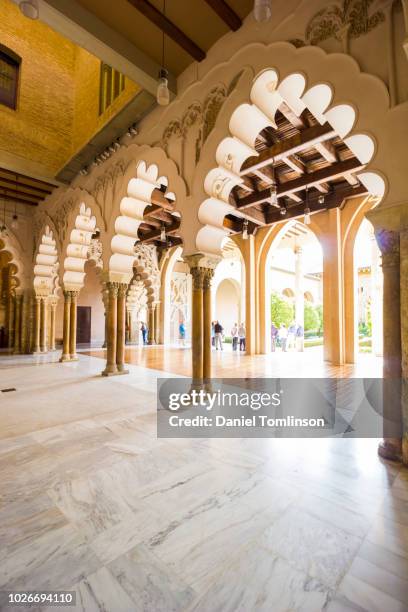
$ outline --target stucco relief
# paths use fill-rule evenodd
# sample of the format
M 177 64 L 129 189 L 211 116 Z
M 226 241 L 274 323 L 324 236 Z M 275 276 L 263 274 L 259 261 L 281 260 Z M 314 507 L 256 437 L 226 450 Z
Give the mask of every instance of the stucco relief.
M 148 280 L 152 301 L 159 301 L 160 284 L 160 272 L 158 264 L 157 250 L 155 246 L 143 243 L 139 243 L 134 247 L 135 265 L 137 271 Z
M 180 272 L 174 272 L 171 280 L 170 289 L 170 302 L 171 306 L 170 319 L 172 322 L 179 321 L 178 315 L 181 311 L 183 320 L 187 322 L 188 316 L 188 310 L 189 290 L 188 275 Z
M 107 168 L 103 174 L 97 177 L 93 185 L 90 190 L 91 195 L 94 197 L 102 212 L 102 216 L 107 223 L 106 206 L 107 204 L 105 195 L 107 190 L 110 186 L 115 187 L 117 181 L 124 176 L 127 168 L 126 162 L 122 159 L 120 159 L 113 165 Z
M 95 261 L 96 268 L 103 269 L 103 260 L 102 258 L 103 254 L 103 250 L 101 241 L 97 238 L 92 238 L 89 246 L 88 253 L 88 259 Z
M 359 38 L 361 36 L 368 33 L 385 21 L 385 15 L 383 11 L 379 10 L 372 10 L 372 6 L 376 0 L 343 0 L 342 5 L 333 3 L 316 13 L 307 25 L 305 33 L 305 40 L 299 39 L 294 39 L 289 41 L 297 47 L 308 45 L 318 45 L 328 39 L 334 38 L 343 44 L 346 50 L 348 40 Z

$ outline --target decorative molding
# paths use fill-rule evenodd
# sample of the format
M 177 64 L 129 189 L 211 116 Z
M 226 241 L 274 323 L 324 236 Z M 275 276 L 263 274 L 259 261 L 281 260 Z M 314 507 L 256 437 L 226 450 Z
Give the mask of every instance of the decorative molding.
M 308 23 L 305 33 L 305 40 L 297 38 L 289 41 L 297 48 L 308 45 L 318 45 L 327 40 L 333 38 L 342 43 L 347 52 L 348 40 L 356 39 L 368 33 L 385 21 L 385 13 L 381 10 L 370 11 L 370 9 L 375 0 L 343 0 L 341 5 L 333 3 L 317 12 Z

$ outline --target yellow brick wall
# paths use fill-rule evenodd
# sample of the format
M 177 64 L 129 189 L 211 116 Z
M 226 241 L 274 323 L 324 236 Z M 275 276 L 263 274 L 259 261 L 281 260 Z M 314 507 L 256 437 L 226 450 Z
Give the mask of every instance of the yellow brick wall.
M 51 176 L 55 175 L 69 160 L 78 151 L 141 89 L 127 78 L 125 89 L 103 115 L 99 117 L 99 86 L 100 60 L 67 40 L 40 21 L 31 21 L 23 16 L 16 5 L 10 0 L 0 0 L 0 42 L 21 57 L 20 76 L 17 111 L 0 104 L 0 166 L 2 151 L 41 165 Z

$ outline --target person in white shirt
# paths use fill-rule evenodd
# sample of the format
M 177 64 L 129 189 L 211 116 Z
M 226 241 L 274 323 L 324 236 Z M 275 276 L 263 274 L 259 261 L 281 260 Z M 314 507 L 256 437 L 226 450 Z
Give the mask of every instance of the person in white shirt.
M 235 351 L 237 350 L 239 334 L 238 333 L 238 326 L 236 322 L 231 330 L 232 344 L 232 350 Z

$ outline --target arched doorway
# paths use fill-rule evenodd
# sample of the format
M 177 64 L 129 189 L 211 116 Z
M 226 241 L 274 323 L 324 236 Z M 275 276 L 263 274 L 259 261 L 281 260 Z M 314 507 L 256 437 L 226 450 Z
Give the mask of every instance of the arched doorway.
M 355 322 L 354 320 L 356 344 L 355 350 L 357 358 L 370 354 L 380 357 L 382 353 L 382 341 L 383 323 L 382 311 L 383 289 L 383 275 L 381 267 L 381 254 L 375 239 L 373 225 L 365 218 L 359 228 L 355 239 L 353 256 L 354 266 L 354 288 Z
M 298 220 L 285 224 L 272 243 L 266 260 L 265 275 L 266 298 L 265 303 L 265 344 L 267 352 L 274 350 L 294 350 L 301 352 L 311 349 L 322 358 L 323 334 L 323 254 L 321 245 L 312 229 Z M 286 335 L 286 342 L 283 341 Z

